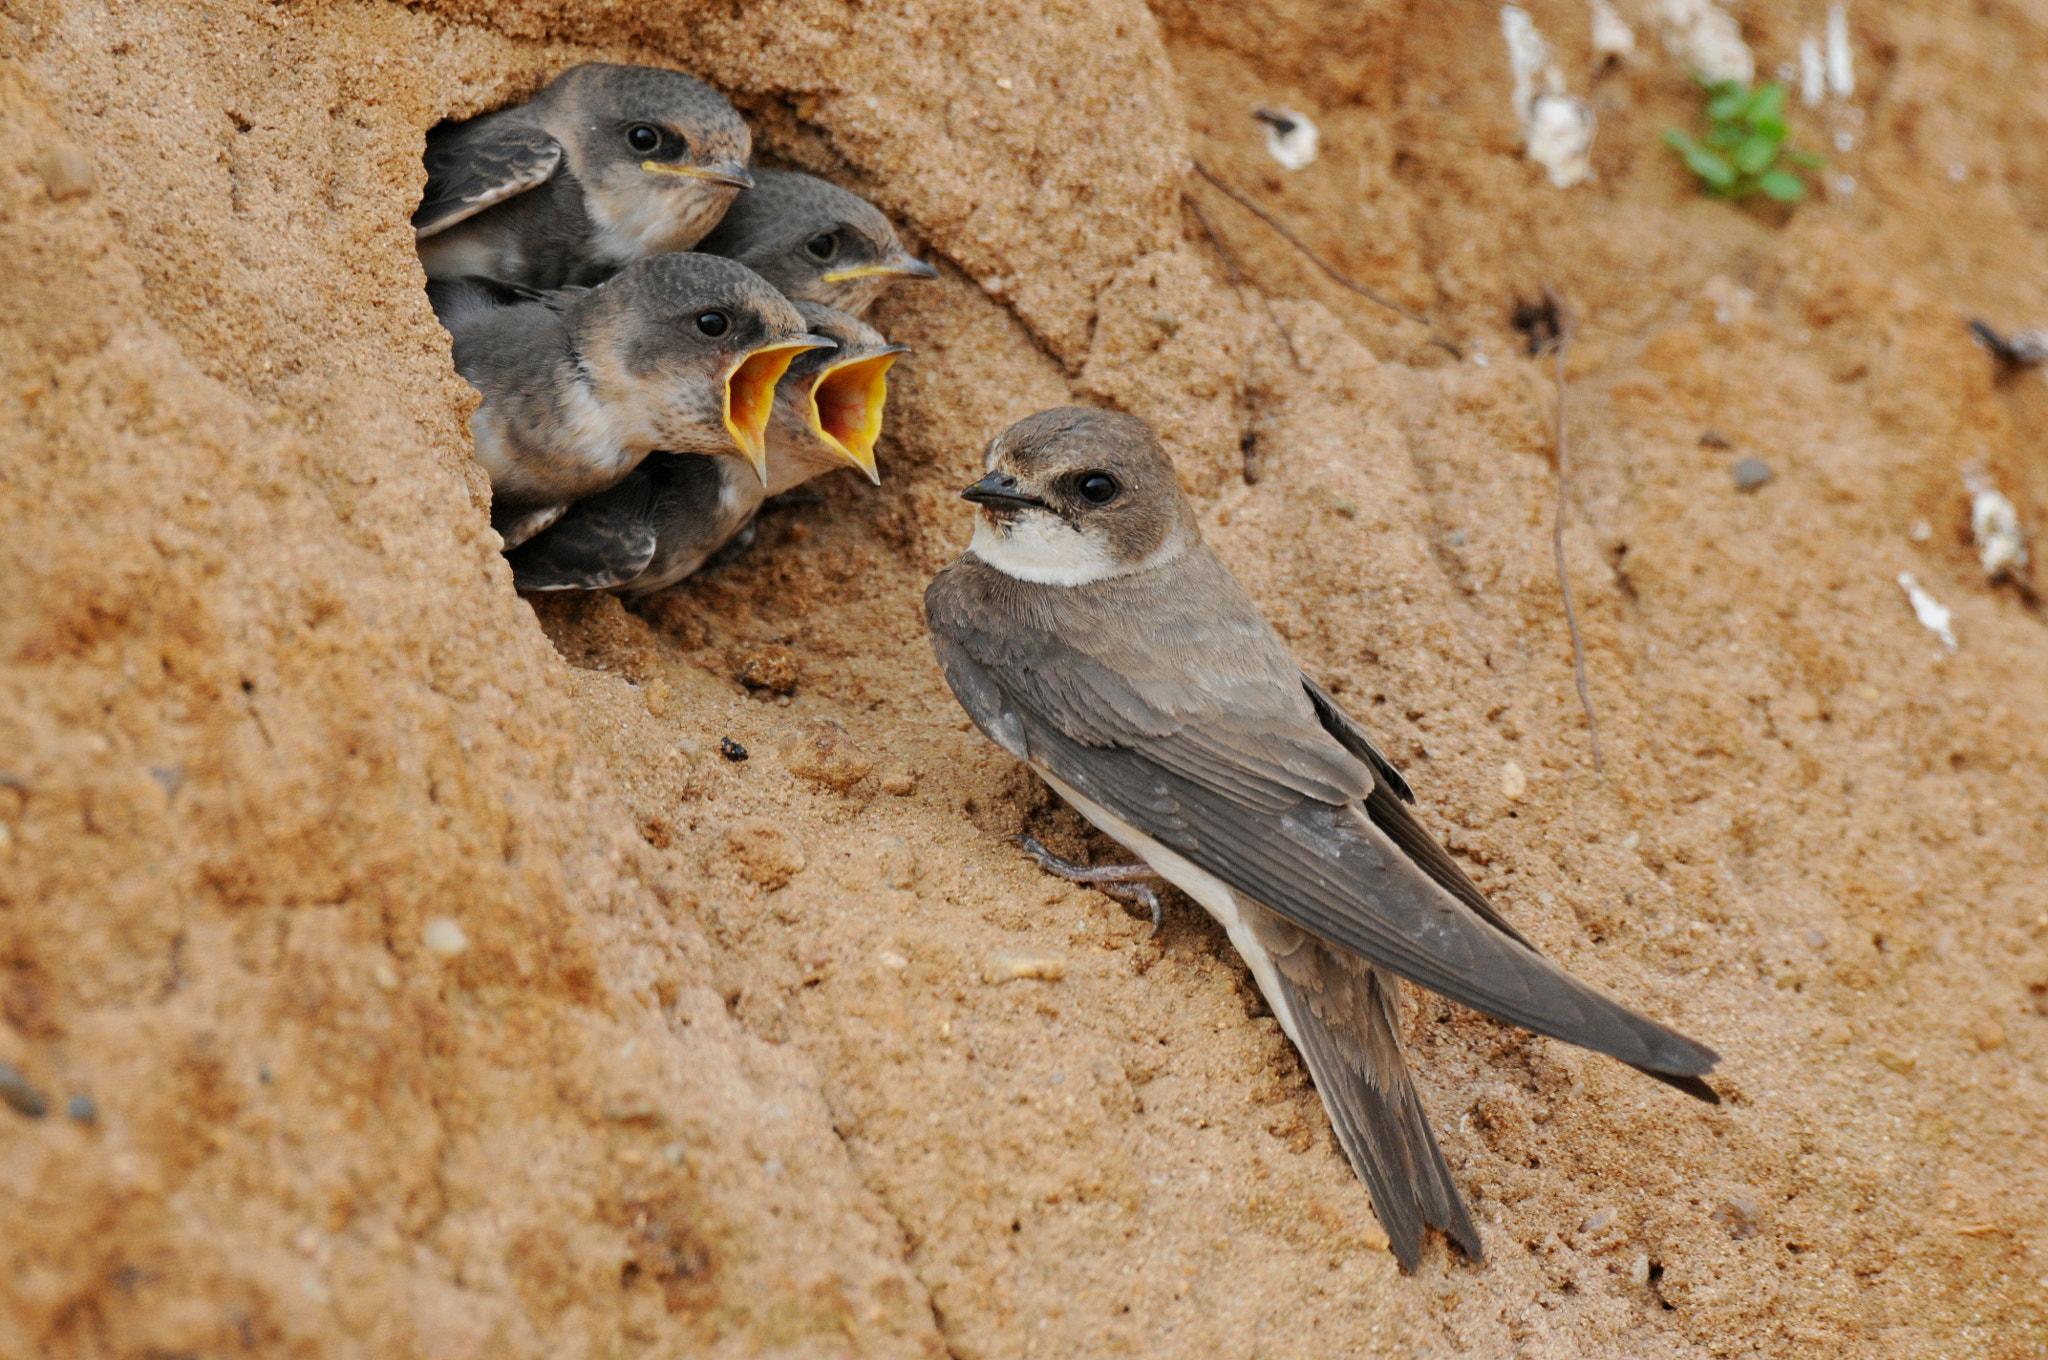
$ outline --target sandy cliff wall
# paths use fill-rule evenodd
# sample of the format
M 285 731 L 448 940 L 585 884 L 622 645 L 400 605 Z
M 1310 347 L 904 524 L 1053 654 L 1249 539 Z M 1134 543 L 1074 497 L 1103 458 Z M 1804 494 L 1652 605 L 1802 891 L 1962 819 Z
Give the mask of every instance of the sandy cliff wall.
M 1806 124 L 1854 181 L 1783 219 L 1699 201 L 1654 138 L 1693 98 L 1657 55 L 1594 79 L 1577 6 L 1532 7 L 1603 118 L 1593 185 L 1558 194 L 1519 155 L 1492 6 L 1157 5 L 184 4 L 17 4 L 0 24 L 0 523 L 0 1056 L 52 1104 L 41 1120 L 0 1109 L 0 1355 L 2036 1355 L 2042 1328 L 2048 959 L 2048 636 L 2040 614 L 1975 571 L 1960 471 L 1984 465 L 2036 528 L 2048 520 L 2048 385 L 1995 378 L 1960 319 L 2048 320 L 2048 117 L 2035 88 L 2048 30 L 2025 6 L 1856 8 L 1862 93 Z M 1038 876 L 1006 840 L 1027 827 L 1067 852 L 1110 850 L 963 722 L 928 658 L 917 597 L 967 533 L 955 492 L 1001 425 L 1071 399 L 1121 406 L 1159 422 L 1220 548 L 1312 668 L 1387 738 L 1437 830 L 1519 923 L 1577 971 L 1722 1048 L 1727 1105 L 1697 1109 L 1613 1066 L 1421 999 L 1408 1034 L 1426 1095 L 1491 1255 L 1398 1276 L 1297 1064 L 1221 935 L 1179 902 L 1156 940 L 1118 904 Z M 611 601 L 524 604 L 491 549 L 446 340 L 425 307 L 406 227 L 428 125 L 510 100 L 587 57 L 681 63 L 733 92 L 769 154 L 862 187 L 947 273 L 878 313 L 917 354 L 899 369 L 880 491 L 845 480 L 765 526 L 755 551 L 636 616 Z M 1550 558 L 1552 386 L 1507 318 L 1547 283 L 1580 313 L 1570 372 L 1578 472 L 1566 541 L 1607 760 L 1592 770 Z M 1482 367 L 1336 287 L 1182 168 L 1195 155 L 1358 277 L 1433 315 Z M 1246 109 L 1263 101 L 1313 112 L 1324 159 L 1291 177 L 1266 160 Z M 1957 613 L 1953 656 L 1916 624 L 1892 578 L 1909 569 Z M 1818 8 L 1744 16 L 1768 63 L 1821 23 Z M 732 679 L 769 646 L 802 671 L 785 704 Z M 1001 950 L 1062 956 L 1062 981 L 982 982 Z M 1245 307 L 1183 189 L 1236 265 L 1277 301 Z M 96 183 L 73 197 L 50 156 L 70 147 Z M 1727 469 L 1746 454 L 1778 475 L 1744 496 Z

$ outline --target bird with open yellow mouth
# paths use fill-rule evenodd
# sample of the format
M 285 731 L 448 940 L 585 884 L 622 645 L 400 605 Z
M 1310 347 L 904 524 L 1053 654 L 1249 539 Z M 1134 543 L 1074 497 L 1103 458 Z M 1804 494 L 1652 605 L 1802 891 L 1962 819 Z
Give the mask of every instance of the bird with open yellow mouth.
M 452 337 L 454 366 L 483 397 L 471 421 L 477 458 L 491 476 L 494 524 L 510 549 L 556 521 L 570 505 L 618 485 L 654 450 L 707 456 L 728 463 L 760 489 L 769 481 L 768 436 L 778 384 L 793 360 L 806 351 L 836 348 L 835 340 L 810 333 L 797 307 L 745 267 L 714 256 L 678 252 L 635 262 L 598 287 L 537 294 L 475 279 L 429 283 L 429 298 Z
M 752 186 L 750 131 L 733 106 L 712 87 L 683 73 L 642 66 L 585 64 L 568 69 L 525 104 L 434 127 L 427 136 L 425 192 L 412 220 L 421 261 L 431 280 L 481 277 L 538 289 L 595 284 L 634 259 L 690 249 L 717 223 L 738 194 Z
M 937 271 L 905 250 L 888 218 L 863 198 L 825 180 L 803 173 L 755 170 L 755 186 L 733 203 L 715 228 L 698 243 L 697 250 L 729 257 L 755 270 L 794 300 L 814 302 L 857 317 L 866 311 L 889 285 L 899 280 L 936 279 Z
M 886 374 L 908 347 L 890 344 L 879 332 L 854 317 L 814 303 L 797 302 L 809 333 L 834 340 L 836 348 L 799 353 L 780 379 L 766 431 L 766 478 L 757 480 L 729 460 L 659 453 L 650 457 L 616 487 L 574 505 L 550 528 L 507 556 L 522 591 L 607 590 L 634 597 L 662 589 L 689 575 L 746 529 L 764 499 L 841 466 L 852 466 L 878 484 L 875 454 L 887 398 Z

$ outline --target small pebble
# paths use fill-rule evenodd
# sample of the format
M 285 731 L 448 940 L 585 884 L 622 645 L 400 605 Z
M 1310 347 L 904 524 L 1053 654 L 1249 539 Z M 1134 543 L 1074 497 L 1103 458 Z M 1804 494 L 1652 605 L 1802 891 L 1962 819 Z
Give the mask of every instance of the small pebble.
M 1646 1254 L 1638 1254 L 1631 1263 L 1629 1275 L 1632 1281 L 1639 1287 L 1648 1286 L 1650 1275 L 1650 1260 Z
M 992 985 L 1022 979 L 1057 981 L 1066 975 L 1068 964 L 1064 957 L 1054 954 L 1029 951 L 1006 951 L 992 954 L 985 963 L 982 972 L 982 981 Z
M 1971 1028 L 1971 1037 L 1980 1051 L 1989 1052 L 2002 1047 L 2006 1038 L 2004 1030 L 1998 1022 L 1987 1018 L 1978 1020 Z
M 47 1103 L 22 1074 L 6 1064 L 0 1064 L 0 1100 L 21 1114 L 30 1118 L 43 1118 L 47 1112 Z
M 776 695 L 787 695 L 795 692 L 801 677 L 801 660 L 791 648 L 777 644 L 764 644 L 749 649 L 738 658 L 734 677 L 747 688 Z
M 1698 442 L 1701 447 L 1720 450 L 1725 450 L 1732 447 L 1731 442 L 1717 430 L 1707 429 L 1700 434 Z
M 1729 1191 L 1723 1201 L 1711 1214 L 1711 1218 L 1725 1229 L 1733 1240 L 1746 1240 L 1756 1235 L 1760 1221 L 1761 1207 L 1757 1196 L 1746 1188 Z
M 837 722 L 822 718 L 810 721 L 784 737 L 775 748 L 786 768 L 793 774 L 808 781 L 842 793 L 849 791 L 874 769 L 874 763 Z
M 917 786 L 915 776 L 907 771 L 893 770 L 884 773 L 880 779 L 881 790 L 886 794 L 896 797 L 908 797 L 914 794 Z
M 427 950 L 443 957 L 452 958 L 465 952 L 469 945 L 469 941 L 461 926 L 452 917 L 440 916 L 428 920 L 423 932 L 423 943 Z
M 60 144 L 37 151 L 36 168 L 51 199 L 60 202 L 87 194 L 94 188 L 95 176 L 91 161 L 75 146 Z
M 673 688 L 667 680 L 655 679 L 649 683 L 643 693 L 643 702 L 650 716 L 658 719 L 667 716 L 673 695 Z
M 1873 1053 L 1880 1065 L 1893 1072 L 1903 1076 L 1912 1074 L 1917 1065 L 1917 1054 L 1907 1053 L 1903 1054 L 1887 1048 L 1880 1048 Z
M 1510 760 L 1502 766 L 1500 777 L 1500 785 L 1503 795 L 1513 801 L 1520 801 L 1525 794 L 1527 786 L 1527 777 L 1521 766 L 1517 762 Z
M 90 1096 L 84 1093 L 76 1093 L 69 1098 L 67 1104 L 67 1114 L 74 1121 L 89 1125 L 95 1124 L 97 1120 L 97 1111 L 95 1103 Z
M 400 981 L 399 975 L 389 961 L 380 960 L 373 970 L 373 980 L 380 989 L 392 992 L 398 988 Z
M 1175 336 L 1180 328 L 1181 323 L 1174 314 L 1164 311 L 1157 311 L 1150 315 L 1149 321 L 1169 338 Z
M 1588 1216 L 1582 1225 L 1581 1231 L 1585 1233 L 1598 1233 L 1612 1224 L 1615 1218 L 1614 1211 L 1601 1207 Z
M 876 959 L 881 966 L 892 971 L 902 971 L 908 968 L 908 961 L 903 955 L 890 951 L 885 950 L 877 954 Z
M 703 743 L 687 738 L 680 738 L 676 744 L 676 754 L 687 762 L 694 762 L 702 756 L 704 750 Z
M 1753 492 L 1774 478 L 1774 471 L 1761 459 L 1750 457 L 1738 461 L 1730 471 L 1738 491 Z
M 719 750 L 722 757 L 727 761 L 736 763 L 745 761 L 749 758 L 746 746 L 728 736 L 720 739 Z

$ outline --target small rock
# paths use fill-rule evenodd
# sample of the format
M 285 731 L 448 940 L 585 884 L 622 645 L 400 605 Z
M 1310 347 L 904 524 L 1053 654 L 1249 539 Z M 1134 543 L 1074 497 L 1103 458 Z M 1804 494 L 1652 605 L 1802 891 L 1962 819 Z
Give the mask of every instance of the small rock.
M 445 958 L 453 958 L 465 952 L 469 945 L 468 937 L 458 922 L 448 916 L 437 916 L 427 922 L 423 932 L 423 944 L 428 951 Z
M 768 691 L 773 694 L 786 695 L 794 692 L 801 678 L 801 663 L 796 653 L 786 646 L 775 644 L 762 644 L 743 651 L 737 659 L 735 678 L 748 689 Z
M 884 950 L 877 954 L 876 960 L 883 968 L 893 971 L 902 971 L 908 968 L 908 960 L 903 955 L 890 951 Z
M 765 818 L 746 818 L 728 827 L 723 838 L 724 849 L 744 877 L 768 889 L 780 888 L 805 867 L 806 860 L 797 837 Z
M 95 1101 L 86 1093 L 75 1093 L 67 1100 L 67 1114 L 73 1120 L 82 1124 L 91 1125 L 97 1123 L 97 1111 Z
M 643 701 L 650 716 L 659 719 L 667 716 L 674 690 L 668 681 L 661 679 L 655 679 L 648 684 L 643 693 Z
M 777 753 L 791 773 L 811 782 L 845 793 L 874 770 L 874 762 L 860 751 L 840 725 L 827 719 L 818 719 L 805 724 L 778 743 Z
M 1822 1043 L 1837 1047 L 1844 1047 L 1851 1043 L 1854 1037 L 1852 1028 L 1845 1022 L 1838 1019 L 1825 1022 L 1816 1029 L 1816 1036 Z
M 1731 442 L 1717 430 L 1707 429 L 1700 434 L 1698 441 L 1700 447 L 1719 450 L 1726 450 L 1732 447 Z
M 1156 311 L 1149 316 L 1148 320 L 1169 338 L 1175 336 L 1180 328 L 1181 323 L 1173 313 L 1165 311 Z
M 396 990 L 400 983 L 400 978 L 394 966 L 387 960 L 379 960 L 373 970 L 373 980 L 378 988 L 387 992 Z
M 745 761 L 750 757 L 745 746 L 729 736 L 720 738 L 719 748 L 721 756 L 729 762 L 737 763 Z
M 982 972 L 982 981 L 992 985 L 1022 979 L 1057 981 L 1066 976 L 1067 960 L 1060 955 L 1031 951 L 1005 951 L 992 954 L 985 963 Z
M 36 168 L 51 199 L 61 202 L 87 194 L 93 189 L 95 181 L 94 169 L 88 157 L 76 147 L 68 144 L 60 144 L 37 151 Z
M 1971 1027 L 1970 1034 L 1978 1049 L 1987 1052 L 1995 1050 L 2003 1046 L 2006 1037 L 2002 1026 L 1994 1020 L 1986 1018 L 1978 1020 Z
M 1760 1221 L 1761 1207 L 1758 1197 L 1751 1191 L 1745 1188 L 1729 1191 L 1710 1217 L 1724 1228 L 1733 1240 L 1745 1240 L 1756 1235 Z
M 892 769 L 884 772 L 880 779 L 881 790 L 886 794 L 896 797 L 909 797 L 915 793 L 917 785 L 916 777 L 912 773 L 899 769 Z
M 26 1117 L 40 1119 L 47 1114 L 47 1101 L 20 1072 L 5 1064 L 0 1064 L 0 1100 Z
M 1882 1066 L 1895 1073 L 1904 1076 L 1912 1074 L 1917 1065 L 1917 1054 L 1909 1053 L 1901 1053 L 1888 1048 L 1879 1048 L 1873 1055 Z
M 1524 797 L 1527 787 L 1527 777 L 1521 766 L 1511 759 L 1502 766 L 1500 777 L 1500 785 L 1503 795 L 1512 801 L 1519 801 Z
M 678 738 L 675 749 L 678 756 L 687 763 L 694 762 L 702 756 L 704 752 L 703 744 L 693 739 L 685 738 Z
M 1583 1222 L 1581 1232 L 1590 1234 L 1597 1233 L 1605 1229 L 1614 1222 L 1615 1214 L 1611 1209 L 1601 1208 L 1592 1212 Z
M 1753 492 L 1772 480 L 1775 474 L 1769 466 L 1759 458 L 1749 457 L 1739 461 L 1731 468 L 1731 474 L 1738 491 Z
M 1651 1265 L 1650 1260 L 1646 1254 L 1638 1254 L 1631 1263 L 1629 1272 L 1631 1280 L 1639 1287 L 1645 1287 L 1649 1284 Z

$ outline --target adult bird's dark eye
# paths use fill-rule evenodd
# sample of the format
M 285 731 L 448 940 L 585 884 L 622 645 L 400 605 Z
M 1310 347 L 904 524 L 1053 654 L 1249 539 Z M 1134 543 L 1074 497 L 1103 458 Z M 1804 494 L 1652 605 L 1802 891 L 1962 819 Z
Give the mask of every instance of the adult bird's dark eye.
M 809 239 L 805 244 L 806 252 L 820 262 L 830 261 L 837 252 L 838 240 L 835 233 L 821 233 Z
M 1107 503 L 1116 496 L 1119 490 L 1118 483 L 1110 476 L 1100 473 L 1093 473 L 1084 477 L 1080 484 L 1080 493 L 1087 501 L 1098 505 Z
M 628 145 L 636 153 L 645 154 L 653 152 L 660 147 L 663 139 L 659 130 L 651 126 L 642 124 L 631 127 L 626 134 Z
M 729 328 L 730 320 L 723 312 L 709 311 L 697 317 L 696 324 L 701 333 L 708 337 L 722 336 Z

